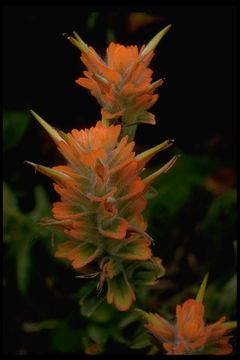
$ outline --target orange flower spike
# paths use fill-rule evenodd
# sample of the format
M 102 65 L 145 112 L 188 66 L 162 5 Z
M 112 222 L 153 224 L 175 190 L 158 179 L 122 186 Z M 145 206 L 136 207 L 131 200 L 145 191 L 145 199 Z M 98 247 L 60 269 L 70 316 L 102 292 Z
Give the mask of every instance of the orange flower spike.
M 138 311 L 148 323 L 145 326 L 152 335 L 161 342 L 168 355 L 189 355 L 212 354 L 224 355 L 232 353 L 232 347 L 229 343 L 231 336 L 225 336 L 236 327 L 236 321 L 225 322 L 225 317 L 210 325 L 206 325 L 204 321 L 204 306 L 202 303 L 205 293 L 208 276 L 208 274 L 206 274 L 198 292 L 196 299 L 189 299 L 181 306 L 177 304 L 176 311 L 176 316 L 177 320 L 176 325 L 172 325 L 166 320 L 161 317 L 157 314 L 148 314 L 139 309 Z
M 152 83 L 152 71 L 148 66 L 154 55 L 154 50 L 160 41 L 170 28 L 171 24 L 162 29 L 145 47 L 144 44 L 139 52 L 137 46 L 126 46 L 114 43 L 110 43 L 106 52 L 106 62 L 101 58 L 92 47 L 89 47 L 79 36 L 75 31 L 73 37 L 68 37 L 71 43 L 81 51 L 81 59 L 88 70 L 83 72 L 85 76 L 76 80 L 77 84 L 90 90 L 92 95 L 94 96 L 102 107 L 101 112 L 103 119 L 113 122 L 117 121 L 121 117 L 121 121 L 123 125 L 131 125 L 139 123 L 144 123 L 155 124 L 155 116 L 147 111 L 158 100 L 158 95 L 154 94 L 155 89 L 163 84 L 163 80 L 160 79 Z
M 103 284 L 107 285 L 106 298 L 108 303 L 113 304 L 121 311 L 127 311 L 136 298 L 132 283 L 134 274 L 131 266 L 132 262 L 147 263 L 151 267 L 148 262 L 155 263 L 155 267 L 148 282 L 153 284 L 164 273 L 160 258 L 154 259 L 150 247 L 153 241 L 151 237 L 145 232 L 147 225 L 142 215 L 147 203 L 144 195 L 147 190 L 148 186 L 140 177 L 142 170 L 146 163 L 154 154 L 170 145 L 168 141 L 156 147 L 151 151 L 135 156 L 134 150 L 134 142 L 128 143 L 128 135 L 119 140 L 121 125 L 111 125 L 107 127 L 100 120 L 94 127 L 79 131 L 75 129 L 67 134 L 55 129 L 38 115 L 32 111 L 35 118 L 45 129 L 57 145 L 58 149 L 66 160 L 67 164 L 50 168 L 29 162 L 36 170 L 49 177 L 54 181 L 54 189 L 60 196 L 60 201 L 54 203 L 52 209 L 53 219 L 42 219 L 42 224 L 56 226 L 63 230 L 67 237 L 66 241 L 58 245 L 55 254 L 56 258 L 63 258 L 70 261 L 74 269 L 78 270 L 93 262 L 96 267 L 100 279 L 98 289 L 103 289 Z M 110 259 L 107 263 L 106 258 Z

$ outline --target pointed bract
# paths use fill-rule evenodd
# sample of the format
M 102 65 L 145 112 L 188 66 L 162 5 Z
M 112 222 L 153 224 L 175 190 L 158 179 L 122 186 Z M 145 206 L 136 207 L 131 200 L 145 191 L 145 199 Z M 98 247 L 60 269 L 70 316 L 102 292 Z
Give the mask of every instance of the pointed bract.
M 169 140 L 167 140 L 160 144 L 141 153 L 137 155 L 135 159 L 136 159 L 140 167 L 144 167 L 145 164 L 154 156 L 159 152 L 168 148 L 172 146 L 174 142 L 173 138 Z
M 81 51 L 87 53 L 89 51 L 89 47 L 87 45 L 74 30 L 73 33 L 75 37 L 76 38 L 74 38 L 70 36 L 68 38 L 69 41 Z
M 207 273 L 204 277 L 204 278 L 200 287 L 198 293 L 196 297 L 196 301 L 200 302 L 201 304 L 203 301 L 206 289 L 206 287 L 208 279 L 209 273 Z
M 171 160 L 158 170 L 152 174 L 145 178 L 143 180 L 145 184 L 149 185 L 154 181 L 162 174 L 168 172 L 173 166 L 177 160 L 180 156 L 181 155 L 175 155 Z
M 157 34 L 154 37 L 147 45 L 140 54 L 140 57 L 141 59 L 145 57 L 149 52 L 154 51 L 158 44 L 164 36 L 170 29 L 172 25 L 170 24 L 169 24 Z
M 50 125 L 35 112 L 36 111 L 30 110 L 31 113 L 40 124 L 47 132 L 50 136 L 55 142 L 64 141 L 65 143 L 65 141 L 62 136 L 60 136 L 59 132 Z
M 71 180 L 72 178 L 68 175 L 63 172 L 55 170 L 51 168 L 38 164 L 32 163 L 34 162 L 24 161 L 35 168 L 34 169 L 51 178 L 56 181 L 58 181 Z

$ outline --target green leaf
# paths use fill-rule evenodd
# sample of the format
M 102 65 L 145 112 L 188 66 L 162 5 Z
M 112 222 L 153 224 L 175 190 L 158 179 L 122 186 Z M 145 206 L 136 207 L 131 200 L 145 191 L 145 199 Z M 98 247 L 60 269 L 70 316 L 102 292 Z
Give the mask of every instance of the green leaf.
M 109 306 L 106 302 L 103 302 L 96 310 L 92 315 L 91 318 L 91 320 L 97 323 L 104 324 L 111 322 L 116 314 L 116 310 L 117 311 L 114 307 Z
M 82 330 L 78 329 L 74 329 L 72 328 L 67 324 L 62 323 L 64 324 L 63 325 L 54 330 L 52 330 L 51 335 L 51 348 L 56 351 L 60 351 L 64 353 L 72 354 L 71 353 L 80 351 L 82 348 L 82 339 L 84 334 Z
M 206 308 L 206 317 L 210 320 L 216 321 L 220 317 L 224 315 L 228 317 L 228 320 L 235 320 L 236 316 L 237 296 L 237 275 L 235 272 L 228 280 L 228 281 L 223 284 L 221 279 L 215 283 L 211 284 L 207 290 L 204 301 Z
M 17 200 L 15 195 L 10 188 L 4 181 L 3 183 L 3 213 L 5 216 L 14 215 L 18 215 L 20 214 Z
M 122 329 L 123 329 L 137 320 L 137 315 L 133 313 L 130 313 L 123 317 L 123 318 L 119 323 L 119 328 Z
M 26 237 L 24 237 L 18 240 L 19 242 L 18 250 L 16 260 L 16 271 L 17 285 L 20 292 L 24 295 L 26 294 L 29 281 L 30 265 L 31 264 L 30 253 L 32 246 L 32 239 L 26 235 Z
M 21 111 L 5 111 L 3 114 L 3 147 L 4 151 L 8 150 L 17 145 L 24 135 L 27 129 L 29 124 L 30 116 L 27 112 Z
M 157 179 L 154 183 L 154 187 L 158 192 L 158 196 L 151 200 L 146 208 L 145 215 L 150 219 L 155 221 L 160 224 L 165 223 L 167 219 L 171 218 L 173 220 L 175 215 L 184 207 L 191 196 L 193 188 L 199 186 L 201 187 L 206 177 L 212 173 L 219 165 L 218 161 L 204 156 L 194 156 L 185 154 L 181 154 L 181 158 L 176 163 L 171 170 Z M 146 177 L 157 169 L 151 169 L 145 170 Z M 169 227 L 168 222 L 167 225 Z
M 199 197 L 203 194 L 208 200 L 211 196 L 205 186 L 205 182 L 208 176 L 212 174 L 219 168 L 220 164 L 218 160 L 205 156 L 188 155 L 182 153 L 181 156 L 169 172 L 160 176 L 154 183 L 154 188 L 158 191 L 158 195 L 150 200 L 144 212 L 144 217 L 148 224 L 148 232 L 159 244 L 163 243 L 163 255 L 170 259 L 177 246 L 178 233 L 181 229 L 182 217 L 188 204 L 195 206 L 191 203 L 193 200 L 193 195 L 200 193 Z M 144 177 L 146 177 L 158 169 L 148 169 L 144 170 Z M 166 239 L 170 240 L 166 244 Z
M 130 348 L 135 349 L 142 349 L 148 347 L 152 345 L 151 337 L 144 331 L 141 330 L 140 332 L 138 331 L 136 335 L 132 341 L 130 347 Z
M 211 234 L 211 237 L 215 239 L 216 243 L 219 243 L 219 239 L 223 238 L 224 234 L 231 234 L 231 229 L 233 229 L 236 223 L 236 218 L 237 214 L 236 210 L 237 200 L 237 193 L 235 189 L 230 189 L 220 196 L 213 201 L 206 214 L 206 216 L 202 224 L 202 228 L 205 233 Z
M 81 287 L 79 291 L 80 304 L 82 305 L 87 297 L 95 290 L 96 292 L 96 287 L 97 283 L 96 280 L 92 279 L 94 280 L 88 280 L 86 284 Z
M 150 186 L 148 190 L 144 196 L 147 200 L 149 200 L 156 197 L 157 195 L 158 197 L 158 190 L 156 189 L 152 186 Z
M 127 344 L 129 342 L 127 338 L 125 338 L 121 331 L 115 326 L 111 333 L 111 338 L 116 342 L 122 344 Z
M 35 190 L 34 188 L 35 202 L 35 207 L 32 212 L 29 213 L 30 218 L 35 221 L 38 221 L 43 215 L 47 215 L 50 211 L 50 204 L 48 198 L 44 189 L 40 186 L 36 186 Z
M 106 343 L 109 336 L 109 332 L 107 327 L 103 327 L 99 325 L 95 324 L 90 324 L 87 328 L 87 333 L 90 338 L 95 342 L 99 344 L 104 344 Z
M 41 216 L 46 215 L 46 209 L 48 206 L 48 202 L 45 193 L 42 188 L 38 187 L 35 190 L 36 197 L 34 210 L 32 212 L 25 214 L 20 211 L 17 199 L 13 191 L 4 182 L 3 187 L 4 202 L 3 200 L 4 216 L 3 222 L 4 232 L 4 240 L 8 245 L 6 254 L 14 259 L 16 268 L 16 280 L 17 286 L 22 295 L 26 295 L 30 279 L 32 258 L 31 257 L 31 252 L 35 239 L 38 238 L 42 241 L 46 238 L 46 230 L 42 228 L 40 236 L 38 233 L 38 227 L 36 222 Z M 50 243 L 49 239 L 47 243 Z
M 96 310 L 101 304 L 103 302 L 104 298 L 97 297 L 97 293 L 95 296 L 87 297 L 84 301 L 82 306 L 80 302 L 81 308 L 81 313 L 83 316 L 90 317 Z
M 142 262 L 135 268 L 134 281 L 135 284 L 144 285 L 144 284 L 149 285 L 154 284 L 156 280 L 157 280 L 165 275 L 165 269 L 162 264 L 161 259 L 156 257 L 154 257 L 150 260 Z

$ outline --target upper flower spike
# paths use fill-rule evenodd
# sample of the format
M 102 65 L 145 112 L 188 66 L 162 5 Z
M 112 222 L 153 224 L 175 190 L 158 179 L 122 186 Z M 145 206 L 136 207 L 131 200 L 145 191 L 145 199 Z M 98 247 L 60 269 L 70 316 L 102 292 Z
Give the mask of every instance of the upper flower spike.
M 53 139 L 61 153 L 67 161 L 67 165 L 56 166 L 52 168 L 29 162 L 35 169 L 54 180 L 54 189 L 60 195 L 61 199 L 53 204 L 53 219 L 45 219 L 45 225 L 59 226 L 69 238 L 58 246 L 55 256 L 61 258 L 65 258 L 71 261 L 73 267 L 79 271 L 92 262 L 99 277 L 98 290 L 102 289 L 105 282 L 107 283 L 107 302 L 112 303 L 121 311 L 127 310 L 136 298 L 133 284 L 134 272 L 131 265 L 134 262 L 145 264 L 146 269 L 139 270 L 140 274 L 147 272 L 147 280 L 149 284 L 154 283 L 164 272 L 160 259 L 152 257 L 151 245 L 152 239 L 146 232 L 147 225 L 142 214 L 147 202 L 144 195 L 148 188 L 150 182 L 141 179 L 140 175 L 147 161 L 159 151 L 169 147 L 174 141 L 169 140 L 137 156 L 133 153 L 134 142 L 128 143 L 128 135 L 119 140 L 121 125 L 111 125 L 106 128 L 101 120 L 92 128 L 78 131 L 74 129 L 67 134 L 55 129 L 33 111 L 31 112 Z
M 154 93 L 155 89 L 163 84 L 163 78 L 152 83 L 152 78 L 153 72 L 148 66 L 154 55 L 154 50 L 160 41 L 172 25 L 168 25 L 155 36 L 147 45 L 143 45 L 140 52 L 136 46 L 125 46 L 111 42 L 107 49 L 105 62 L 92 47 L 87 45 L 79 36 L 75 31 L 73 37 L 69 36 L 68 38 L 72 44 L 76 46 L 82 53 L 81 59 L 88 70 L 83 72 L 85 76 L 76 80 L 77 84 L 89 89 L 91 93 L 98 101 L 102 108 L 101 112 L 103 119 L 116 123 L 120 117 L 123 126 L 144 123 L 155 124 L 155 116 L 148 111 L 158 99 L 158 95 Z
M 226 336 L 230 331 L 236 328 L 236 322 L 225 322 L 225 317 L 210 325 L 206 325 L 204 321 L 204 306 L 202 303 L 206 287 L 208 277 L 208 273 L 204 278 L 197 295 L 196 299 L 190 299 L 184 302 L 183 306 L 177 305 L 176 310 L 176 315 L 177 319 L 176 324 L 172 324 L 157 314 L 147 313 L 139 309 L 137 311 L 143 316 L 147 323 L 145 326 L 151 334 L 155 336 L 162 344 L 168 355 L 196 355 L 205 354 L 226 355 L 232 353 L 232 347 L 229 343 L 231 336 Z

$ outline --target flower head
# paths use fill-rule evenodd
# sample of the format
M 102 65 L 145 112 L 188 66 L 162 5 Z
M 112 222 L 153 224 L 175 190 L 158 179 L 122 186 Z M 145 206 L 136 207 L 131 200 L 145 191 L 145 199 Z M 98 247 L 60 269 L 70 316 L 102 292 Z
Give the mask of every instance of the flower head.
M 203 297 L 207 280 L 207 276 L 206 276 L 200 289 L 196 299 L 189 299 L 181 306 L 177 304 L 176 311 L 176 324 L 172 324 L 157 314 L 147 313 L 141 310 L 138 310 L 147 321 L 146 328 L 162 344 L 168 355 L 199 354 L 209 354 L 224 355 L 232 353 L 232 347 L 229 343 L 231 336 L 226 335 L 237 326 L 235 322 L 225 322 L 225 317 L 210 325 L 206 325 L 204 318 L 204 306 L 202 302 Z
M 80 271 L 88 265 L 94 265 L 94 271 L 99 277 L 98 289 L 101 291 L 106 280 L 107 283 L 107 303 L 113 303 L 121 311 L 127 310 L 135 299 L 135 294 L 131 283 L 133 278 L 139 277 L 138 266 L 132 267 L 132 263 L 136 262 L 143 266 L 140 273 L 145 273 L 145 283 L 152 283 L 164 273 L 160 259 L 154 258 L 150 246 L 153 239 L 145 232 L 147 224 L 142 215 L 147 202 L 144 196 L 153 180 L 162 172 L 166 172 L 168 167 L 176 160 L 176 156 L 166 165 L 156 173 L 142 179 L 140 175 L 147 161 L 159 151 L 170 146 L 173 142 L 169 140 L 137 156 L 133 153 L 134 142 L 128 143 L 128 135 L 119 140 L 119 136 L 121 129 L 121 125 L 112 125 L 106 128 L 100 120 L 93 128 L 78 131 L 75 129 L 66 134 L 53 128 L 34 112 L 32 112 L 41 125 L 45 128 L 56 144 L 58 149 L 67 161 L 67 165 L 62 165 L 51 168 L 31 163 L 37 170 L 53 179 L 55 191 L 59 194 L 61 199 L 53 204 L 53 219 L 45 219 L 43 224 L 58 226 L 63 230 L 67 238 L 65 242 L 61 243 L 55 253 L 55 257 L 68 259 L 76 270 Z
M 107 49 L 105 61 L 99 56 L 93 48 L 84 43 L 80 37 L 74 32 L 75 37 L 69 37 L 69 40 L 82 51 L 81 59 L 88 70 L 83 72 L 85 76 L 76 80 L 77 84 L 89 89 L 91 93 L 97 100 L 102 107 L 101 112 L 103 118 L 114 122 L 121 117 L 122 126 L 143 123 L 155 124 L 155 116 L 148 111 L 158 99 L 158 95 L 154 93 L 155 89 L 163 84 L 162 78 L 152 83 L 152 70 L 148 67 L 154 55 L 154 49 L 172 25 L 169 25 L 161 31 L 149 42 L 147 46 L 143 45 L 140 52 L 136 46 L 126 46 L 118 44 L 112 42 Z

